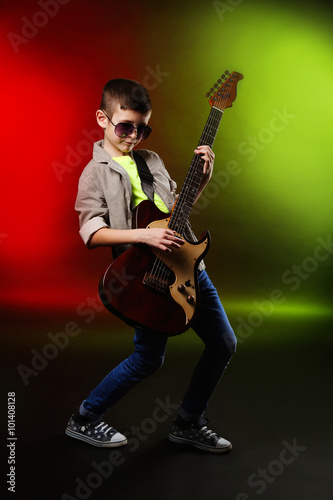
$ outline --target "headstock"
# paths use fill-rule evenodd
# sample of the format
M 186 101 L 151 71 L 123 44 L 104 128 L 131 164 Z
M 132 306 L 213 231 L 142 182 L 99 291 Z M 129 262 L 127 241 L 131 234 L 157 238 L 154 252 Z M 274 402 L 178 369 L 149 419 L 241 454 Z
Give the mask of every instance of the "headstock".
M 232 106 L 233 101 L 236 99 L 236 89 L 238 81 L 244 78 L 242 74 L 235 72 L 230 73 L 226 70 L 222 76 L 218 80 L 206 95 L 209 99 L 210 105 L 215 107 L 223 111 L 225 109 Z

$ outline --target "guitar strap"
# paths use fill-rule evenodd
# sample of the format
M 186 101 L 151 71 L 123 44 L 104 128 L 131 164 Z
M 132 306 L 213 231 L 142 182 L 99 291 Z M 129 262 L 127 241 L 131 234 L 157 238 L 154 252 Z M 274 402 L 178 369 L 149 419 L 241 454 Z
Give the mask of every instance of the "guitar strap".
M 154 202 L 154 191 L 153 184 L 154 178 L 150 171 L 148 166 L 146 162 L 141 155 L 134 151 L 133 152 L 133 157 L 136 163 L 139 175 L 141 182 L 141 186 L 143 191 L 147 196 L 149 201 Z

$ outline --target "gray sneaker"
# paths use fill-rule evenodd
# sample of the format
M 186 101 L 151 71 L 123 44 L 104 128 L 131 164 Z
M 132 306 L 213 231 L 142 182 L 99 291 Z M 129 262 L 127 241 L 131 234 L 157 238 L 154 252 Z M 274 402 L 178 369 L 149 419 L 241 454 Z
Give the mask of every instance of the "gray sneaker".
M 172 441 L 178 443 L 191 445 L 206 451 L 218 453 L 222 453 L 230 451 L 232 448 L 232 444 L 228 441 L 221 437 L 211 430 L 208 429 L 206 424 L 208 423 L 208 419 L 202 419 L 195 423 L 191 424 L 185 424 L 179 417 L 175 419 L 170 431 L 169 438 Z
M 68 436 L 84 441 L 92 445 L 100 447 L 119 447 L 127 444 L 127 440 L 126 437 L 104 422 L 91 423 L 84 418 L 78 415 L 72 415 L 67 425 L 65 432 Z

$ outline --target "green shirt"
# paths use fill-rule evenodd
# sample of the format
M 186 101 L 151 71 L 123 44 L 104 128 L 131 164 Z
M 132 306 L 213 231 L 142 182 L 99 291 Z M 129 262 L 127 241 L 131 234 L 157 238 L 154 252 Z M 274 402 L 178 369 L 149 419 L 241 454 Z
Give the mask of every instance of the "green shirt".
M 120 164 L 127 172 L 130 178 L 132 187 L 132 200 L 133 208 L 137 206 L 140 202 L 148 199 L 148 198 L 142 189 L 141 182 L 138 172 L 136 164 L 132 157 L 128 155 L 123 155 L 125 156 L 113 157 L 116 162 Z M 154 202 L 157 207 L 163 212 L 168 213 L 169 211 L 165 204 L 159 196 L 154 192 Z

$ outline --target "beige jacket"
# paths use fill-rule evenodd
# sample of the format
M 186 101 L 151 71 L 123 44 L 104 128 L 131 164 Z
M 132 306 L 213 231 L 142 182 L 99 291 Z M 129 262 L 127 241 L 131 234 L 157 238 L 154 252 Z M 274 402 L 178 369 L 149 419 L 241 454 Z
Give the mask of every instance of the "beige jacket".
M 99 141 L 94 144 L 93 153 L 93 158 L 83 171 L 80 178 L 75 208 L 79 215 L 80 234 L 86 246 L 93 234 L 101 228 L 106 227 L 117 229 L 132 229 L 132 208 L 131 204 L 132 190 L 130 178 L 125 169 L 115 161 L 111 157 L 103 148 L 103 141 Z M 170 177 L 160 157 L 155 153 L 148 150 L 137 150 L 145 160 L 154 178 L 154 191 L 158 194 L 170 211 L 176 199 L 176 184 Z M 130 247 L 128 245 L 114 247 L 114 255 L 118 255 Z M 192 241 L 197 241 L 189 225 L 185 235 Z M 202 262 L 199 268 L 203 268 Z

